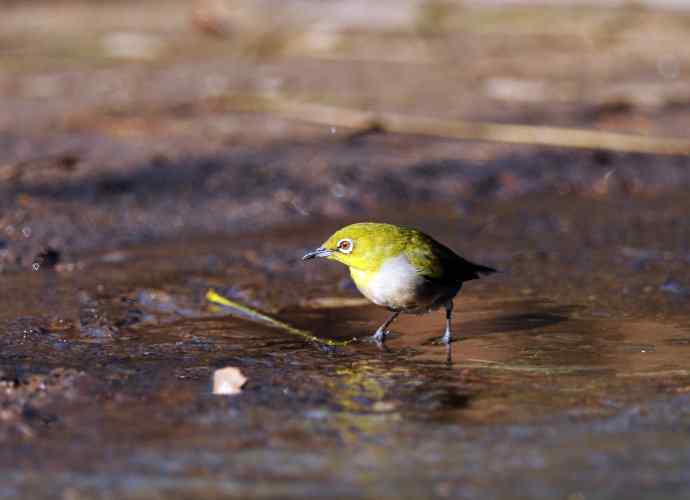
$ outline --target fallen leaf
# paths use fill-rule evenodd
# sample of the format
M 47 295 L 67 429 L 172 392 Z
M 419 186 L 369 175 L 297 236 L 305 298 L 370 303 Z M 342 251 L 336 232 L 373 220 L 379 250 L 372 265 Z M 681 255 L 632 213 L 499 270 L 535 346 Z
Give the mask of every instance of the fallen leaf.
M 213 377 L 213 394 L 224 395 L 235 395 L 241 392 L 248 379 L 243 375 L 239 368 L 233 367 L 226 367 L 215 371 Z

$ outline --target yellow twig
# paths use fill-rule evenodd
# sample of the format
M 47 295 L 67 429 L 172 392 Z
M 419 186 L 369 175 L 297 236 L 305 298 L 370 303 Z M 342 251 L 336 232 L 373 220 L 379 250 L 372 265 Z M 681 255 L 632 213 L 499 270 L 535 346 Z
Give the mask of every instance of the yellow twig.
M 306 340 L 325 346 L 332 348 L 346 346 L 357 339 L 354 339 L 342 341 L 320 338 L 314 335 L 309 331 L 296 328 L 288 324 L 276 319 L 245 305 L 231 300 L 210 289 L 207 291 L 206 298 L 211 303 L 239 311 L 255 321 L 264 323 L 275 328 L 282 330 L 292 335 L 298 336 Z

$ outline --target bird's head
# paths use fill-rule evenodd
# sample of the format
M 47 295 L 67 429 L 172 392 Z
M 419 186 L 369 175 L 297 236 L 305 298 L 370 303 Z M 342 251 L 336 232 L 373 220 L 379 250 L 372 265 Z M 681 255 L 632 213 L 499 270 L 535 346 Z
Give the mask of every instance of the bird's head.
M 320 247 L 304 255 L 303 260 L 320 257 L 338 261 L 349 267 L 364 270 L 376 270 L 384 260 L 400 253 L 402 244 L 396 227 L 388 224 L 370 223 L 356 223 L 342 228 L 329 237 Z

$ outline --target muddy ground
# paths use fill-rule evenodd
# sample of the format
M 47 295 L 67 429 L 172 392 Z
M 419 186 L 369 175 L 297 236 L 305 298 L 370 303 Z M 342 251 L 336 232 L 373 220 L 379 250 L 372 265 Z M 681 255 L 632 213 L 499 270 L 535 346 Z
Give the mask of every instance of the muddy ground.
M 688 25 L 686 14 L 643 9 L 461 8 L 454 3 L 419 12 L 406 3 L 392 15 L 353 17 L 341 26 L 275 22 L 268 31 L 248 12 L 241 23 L 223 17 L 220 32 L 192 17 L 186 2 L 144 7 L 125 2 L 44 4 L 29 2 L 0 5 L 0 221 L 0 498 L 542 498 L 546 499 L 681 498 L 690 495 L 690 314 L 690 161 L 688 157 L 477 142 L 333 128 L 235 108 L 239 96 L 263 96 L 455 119 L 566 126 L 684 138 L 690 121 Z M 418 226 L 471 259 L 500 269 L 502 273 L 467 284 L 457 301 L 452 365 L 435 339 L 443 332 L 442 313 L 398 319 L 386 351 L 363 341 L 330 351 L 232 311 L 212 307 L 204 298 L 209 288 L 328 340 L 364 339 L 387 314 L 361 301 L 345 270 L 332 262 L 304 263 L 299 258 L 343 224 L 358 220 L 382 220 Z M 241 395 L 212 395 L 215 369 L 238 366 L 249 379 Z

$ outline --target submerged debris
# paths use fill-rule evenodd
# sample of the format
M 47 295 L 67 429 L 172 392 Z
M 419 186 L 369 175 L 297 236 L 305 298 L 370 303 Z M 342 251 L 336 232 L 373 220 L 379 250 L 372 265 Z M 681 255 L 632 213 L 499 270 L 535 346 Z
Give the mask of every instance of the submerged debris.
M 361 297 L 314 297 L 316 298 L 305 299 L 300 302 L 301 306 L 307 309 L 334 309 L 346 307 L 358 307 L 370 304 L 368 299 Z
M 661 291 L 675 295 L 687 295 L 690 293 L 690 289 L 689 289 L 677 281 L 669 277 L 659 288 Z
M 49 269 L 53 268 L 60 262 L 61 254 L 59 251 L 51 247 L 47 247 L 37 255 L 34 260 L 34 266 L 38 265 L 42 269 Z

